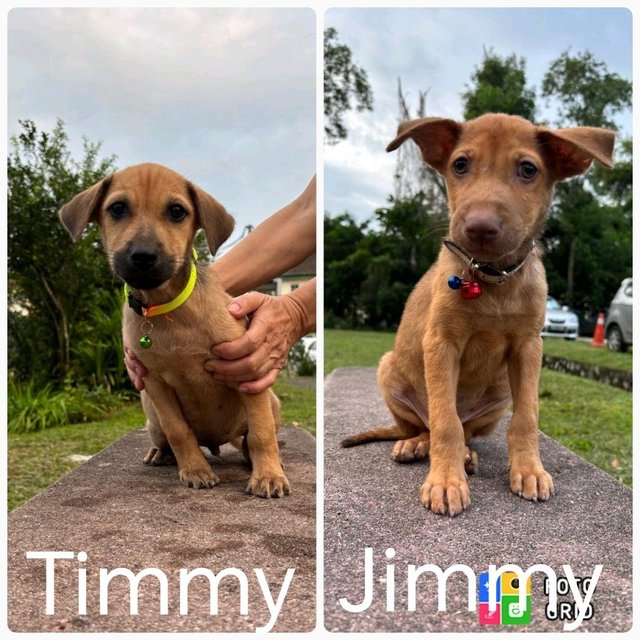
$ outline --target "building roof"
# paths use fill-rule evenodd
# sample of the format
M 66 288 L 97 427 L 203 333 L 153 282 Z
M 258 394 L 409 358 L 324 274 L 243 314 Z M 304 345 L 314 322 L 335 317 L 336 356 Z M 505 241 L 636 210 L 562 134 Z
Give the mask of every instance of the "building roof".
M 283 277 L 291 276 L 306 275 L 315 275 L 316 271 L 316 254 L 314 253 L 306 259 L 301 263 L 283 274 Z

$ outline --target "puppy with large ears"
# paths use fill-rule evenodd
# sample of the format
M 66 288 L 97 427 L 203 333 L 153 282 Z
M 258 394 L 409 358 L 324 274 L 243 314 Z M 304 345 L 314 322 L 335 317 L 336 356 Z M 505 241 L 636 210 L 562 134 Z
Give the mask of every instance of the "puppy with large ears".
M 149 370 L 141 397 L 152 445 L 145 459 L 147 464 L 165 464 L 176 460 L 181 483 L 194 488 L 213 487 L 219 480 L 200 447 L 206 447 L 215 455 L 221 445 L 245 437 L 245 451 L 253 466 L 246 492 L 263 497 L 279 497 L 289 493 L 289 484 L 282 467 L 276 436 L 280 419 L 279 401 L 270 389 L 257 394 L 244 394 L 215 380 L 203 369 L 212 344 L 235 340 L 245 332 L 245 323 L 232 318 L 226 309 L 230 298 L 208 270 L 195 266 L 192 245 L 195 233 L 202 227 L 212 254 L 230 236 L 234 220 L 214 198 L 172 170 L 155 164 L 140 164 L 114 173 L 75 197 L 60 209 L 60 219 L 75 242 L 89 222 L 98 223 L 111 270 L 125 281 L 128 294 L 123 311 L 123 342 Z
M 585 172 L 594 160 L 612 167 L 614 132 L 590 127 L 553 130 L 535 125 L 521 118 L 502 114 L 488 114 L 464 123 L 442 118 L 427 118 L 401 123 L 396 137 L 387 148 L 390 152 L 411 138 L 420 148 L 425 161 L 446 178 L 451 228 L 436 262 L 422 278 L 406 303 L 393 350 L 382 357 L 378 371 L 378 382 L 396 425 L 347 438 L 344 447 L 374 440 L 397 439 L 391 457 L 400 463 L 430 457 L 430 469 L 420 491 L 421 503 L 436 513 L 455 515 L 470 505 L 467 475 L 477 470 L 477 455 L 467 446 L 473 437 L 490 433 L 513 401 L 513 413 L 508 431 L 510 490 L 530 501 L 549 500 L 554 482 L 541 463 L 538 447 L 538 382 L 542 353 L 541 332 L 544 320 L 547 294 L 545 274 L 536 240 L 544 227 L 555 182 Z

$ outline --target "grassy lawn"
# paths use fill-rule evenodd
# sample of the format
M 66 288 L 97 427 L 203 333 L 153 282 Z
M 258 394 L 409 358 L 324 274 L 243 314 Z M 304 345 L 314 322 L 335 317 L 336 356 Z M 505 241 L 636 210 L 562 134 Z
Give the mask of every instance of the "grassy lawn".
M 632 475 L 632 394 L 601 383 L 543 369 L 540 384 L 540 428 L 568 448 L 626 484 L 631 485 Z M 376 366 L 381 355 L 393 346 L 394 335 L 390 333 L 334 330 L 325 330 L 325 368 L 326 374 L 338 367 L 351 366 Z M 544 343 L 545 353 L 612 367 L 610 356 L 622 357 L 622 362 L 630 368 L 631 356 L 627 354 L 613 354 L 604 349 L 595 349 L 584 343 L 547 339 Z
M 8 434 L 8 506 L 10 510 L 32 497 L 81 464 L 81 461 L 72 461 L 67 458 L 72 455 L 93 455 L 133 429 L 142 427 L 146 424 L 138 401 L 125 404 L 107 419 L 97 422 L 62 426 L 24 434 Z
M 325 375 L 337 368 L 349 366 L 369 366 L 376 367 L 382 355 L 393 348 L 395 333 L 348 330 L 330 330 L 326 329 L 324 334 L 325 338 L 325 352 L 324 356 L 325 368 Z
M 315 378 L 309 377 L 287 377 L 285 373 L 280 375 L 273 388 L 281 401 L 282 415 L 282 423 L 301 427 L 315 436 L 316 430 L 316 391 Z
M 577 454 L 628 485 L 632 485 L 632 394 L 605 384 L 549 370 L 543 368 L 540 383 L 540 429 Z
M 81 464 L 82 460 L 70 460 L 69 455 L 89 456 L 95 454 L 123 435 L 135 429 L 144 427 L 145 421 L 138 400 L 123 405 L 107 418 L 101 421 L 63 426 L 25 434 L 8 434 L 8 506 L 10 510 L 32 497 Z M 301 427 L 315 435 L 316 421 L 315 404 L 315 378 L 288 378 L 282 375 L 273 388 L 282 401 L 282 422 Z
M 544 338 L 544 353 L 550 356 L 560 357 L 588 364 L 601 366 L 628 371 L 632 371 L 632 355 L 630 350 L 628 353 L 618 353 L 610 351 L 606 347 L 600 348 L 592 347 L 589 342 L 579 341 L 572 341 L 556 338 Z

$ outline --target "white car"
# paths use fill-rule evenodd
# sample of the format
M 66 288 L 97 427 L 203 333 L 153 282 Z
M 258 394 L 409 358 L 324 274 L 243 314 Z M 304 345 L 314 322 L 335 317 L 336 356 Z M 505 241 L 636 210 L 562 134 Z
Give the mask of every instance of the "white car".
M 316 338 L 315 334 L 308 334 L 310 335 L 303 336 L 300 341 L 301 341 L 304 347 L 306 355 L 315 363 L 316 361 Z
M 579 324 L 578 316 L 574 313 L 566 306 L 561 305 L 554 297 L 547 296 L 546 312 L 544 325 L 541 336 L 546 337 L 563 337 L 566 339 L 577 339 Z
M 622 282 L 616 294 L 610 304 L 606 319 L 605 332 L 607 340 L 607 345 L 610 350 L 622 352 L 626 351 L 628 346 L 632 344 L 632 278 L 626 278 Z

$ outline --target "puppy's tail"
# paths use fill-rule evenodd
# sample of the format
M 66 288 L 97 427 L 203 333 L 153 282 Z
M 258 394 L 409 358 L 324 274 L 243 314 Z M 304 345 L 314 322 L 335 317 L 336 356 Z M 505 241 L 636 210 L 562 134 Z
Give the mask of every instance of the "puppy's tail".
M 406 430 L 397 426 L 390 426 L 392 427 L 377 428 L 346 438 L 341 443 L 342 447 L 347 448 L 371 442 L 404 439 L 410 438 L 414 434 L 409 434 Z

